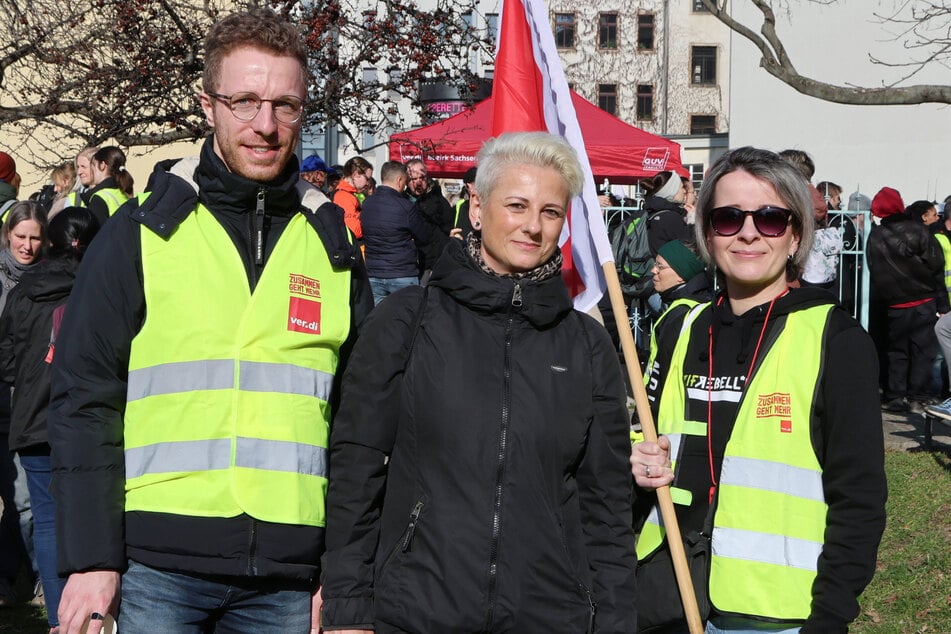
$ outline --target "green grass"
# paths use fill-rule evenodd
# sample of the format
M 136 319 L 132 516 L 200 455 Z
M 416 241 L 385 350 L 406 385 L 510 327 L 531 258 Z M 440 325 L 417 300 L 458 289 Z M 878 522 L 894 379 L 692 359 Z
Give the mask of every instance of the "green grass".
M 861 598 L 861 613 L 849 631 L 857 633 L 910 634 L 926 633 L 943 634 L 951 632 L 951 457 L 942 453 L 893 451 L 886 454 L 886 470 L 889 487 L 888 522 L 879 552 L 876 575 Z
M 951 634 L 951 456 L 941 453 L 889 451 L 886 455 L 886 469 L 889 486 L 888 521 L 880 550 L 875 577 L 861 598 L 862 612 L 849 631 L 859 634 Z M 0 633 L 44 634 L 48 632 L 43 611 L 24 605 L 0 611 Z

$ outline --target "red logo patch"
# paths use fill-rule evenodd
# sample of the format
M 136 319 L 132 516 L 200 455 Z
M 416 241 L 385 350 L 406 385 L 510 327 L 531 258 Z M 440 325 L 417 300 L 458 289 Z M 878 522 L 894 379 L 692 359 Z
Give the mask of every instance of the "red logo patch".
M 649 171 L 666 171 L 667 165 L 670 153 L 667 148 L 657 148 L 654 147 L 646 149 L 642 163 L 642 169 Z
M 783 433 L 792 433 L 792 420 L 780 420 L 780 431 Z
M 312 300 L 296 297 L 289 297 L 288 331 L 293 331 L 311 334 L 320 334 L 321 307 L 320 303 Z

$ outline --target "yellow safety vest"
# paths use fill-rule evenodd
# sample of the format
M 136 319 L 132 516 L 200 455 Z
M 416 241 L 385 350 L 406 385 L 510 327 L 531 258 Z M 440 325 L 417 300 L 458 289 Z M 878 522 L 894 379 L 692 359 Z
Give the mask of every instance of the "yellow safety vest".
M 331 392 L 341 347 L 350 330 L 350 271 L 334 269 L 320 238 L 301 213 L 294 216 L 283 231 L 253 293 L 231 238 L 207 209 L 200 205 L 166 241 L 144 226 L 141 231 L 143 278 L 146 303 L 146 322 L 132 342 L 125 417 L 126 509 L 204 517 L 231 517 L 244 513 L 263 521 L 324 527 Z
M 781 620 L 805 620 L 811 612 L 811 591 L 823 545 L 828 507 L 824 497 L 822 470 L 812 444 L 812 408 L 820 376 L 824 331 L 832 305 L 822 305 L 788 314 L 782 331 L 747 384 L 739 404 L 736 423 L 726 448 L 719 478 L 717 505 L 713 520 L 709 590 L 711 602 L 718 611 Z M 706 435 L 706 421 L 684 421 L 686 397 L 682 375 L 690 337 L 682 336 L 675 349 L 658 416 L 658 430 L 671 438 L 671 455 L 676 457 L 684 434 Z M 645 555 L 659 547 L 664 534 L 656 507 L 638 542 L 638 556 Z M 708 304 L 694 308 L 685 320 L 684 335 Z M 689 498 L 674 496 L 674 503 L 689 503 Z
M 81 195 L 75 191 L 70 191 L 65 198 L 64 208 L 69 207 L 84 207 L 86 206 L 82 199 Z M 107 203 L 108 206 L 108 200 Z
M 652 328 L 650 338 L 650 348 L 648 361 L 644 375 L 644 384 L 649 387 L 650 380 L 657 353 L 657 348 L 656 333 L 661 323 L 670 313 L 673 308 L 680 306 L 684 306 L 692 308 L 700 303 L 696 300 L 685 298 L 674 300 L 663 313 L 656 320 Z M 644 441 L 644 435 L 642 431 L 636 431 L 632 429 L 630 432 L 630 438 L 632 443 Z
M 945 235 L 941 233 L 936 233 L 935 237 L 941 247 L 944 258 L 944 278 L 945 284 L 949 297 L 949 301 L 951 301 L 951 240 Z
M 106 188 L 93 193 L 93 197 L 100 197 L 106 204 L 109 217 L 113 216 L 116 212 L 129 198 L 123 191 L 117 188 Z

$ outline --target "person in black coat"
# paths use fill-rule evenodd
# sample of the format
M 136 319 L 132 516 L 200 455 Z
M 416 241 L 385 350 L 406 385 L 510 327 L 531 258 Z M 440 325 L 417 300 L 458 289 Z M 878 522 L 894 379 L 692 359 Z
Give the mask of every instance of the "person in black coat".
M 872 214 L 882 219 L 881 224 L 871 229 L 866 249 L 872 285 L 887 313 L 887 381 L 885 387 L 885 406 L 888 411 L 922 413 L 929 394 L 932 368 L 938 345 L 934 329 L 938 314 L 949 313 L 949 299 L 944 283 L 944 258 L 939 244 L 925 224 L 905 212 L 900 194 L 892 188 L 883 187 L 872 200 Z
M 47 423 L 47 410 L 50 393 L 50 366 L 55 350 L 55 339 L 82 255 L 100 227 L 93 214 L 85 208 L 68 207 L 51 219 L 48 229 L 50 245 L 49 257 L 24 273 L 9 297 L 0 318 L 0 365 L 3 381 L 14 385 L 10 440 L 10 449 L 17 452 L 26 472 L 32 505 L 34 528 L 33 534 L 34 546 L 45 598 L 50 628 L 58 627 L 57 609 L 65 580 L 56 574 L 56 539 L 54 502 L 49 490 L 51 478 Z
M 543 133 L 505 134 L 483 144 L 470 212 L 474 232 L 465 240 L 451 240 L 435 266 L 429 286 L 404 288 L 374 309 L 355 348 L 332 433 L 327 516 L 327 548 L 322 567 L 322 625 L 328 630 L 395 632 L 580 632 L 629 634 L 636 631 L 633 536 L 630 524 L 632 482 L 627 463 L 630 446 L 624 388 L 616 353 L 605 330 L 589 316 L 575 311 L 560 274 L 559 238 L 571 198 L 581 191 L 583 179 L 574 151 L 562 139 Z
M 396 161 L 387 161 L 381 168 L 380 174 L 382 183 L 375 192 L 364 200 L 361 213 L 361 222 L 363 231 L 364 253 L 369 280 L 376 304 L 397 290 L 406 286 L 418 284 L 419 270 L 419 249 L 428 243 L 432 234 L 432 227 L 422 219 L 416 205 L 401 193 L 407 182 L 407 172 L 404 165 Z
M 665 171 L 657 174 L 651 181 L 649 187 L 649 195 L 645 201 L 644 208 L 648 214 L 648 240 L 652 256 L 656 255 L 661 246 L 673 240 L 688 242 L 693 240 L 693 230 L 686 222 L 686 210 L 684 206 L 687 190 L 683 180 L 675 171 Z

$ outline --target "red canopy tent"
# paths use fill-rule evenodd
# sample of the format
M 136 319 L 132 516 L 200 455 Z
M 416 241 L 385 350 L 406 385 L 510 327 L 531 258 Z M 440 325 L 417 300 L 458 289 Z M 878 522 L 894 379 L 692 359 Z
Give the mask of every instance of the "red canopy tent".
M 572 91 L 572 98 L 596 183 L 607 177 L 612 184 L 633 184 L 639 179 L 652 176 L 661 171 L 674 170 L 686 174 L 681 162 L 681 149 L 678 143 L 644 131 L 628 124 L 595 106 Z M 389 142 L 389 160 L 405 161 L 421 158 L 425 161 L 429 175 L 438 178 L 461 178 L 465 171 L 476 164 L 476 156 L 491 127 L 492 97 L 488 97 L 471 109 L 436 123 L 416 129 L 392 135 Z

